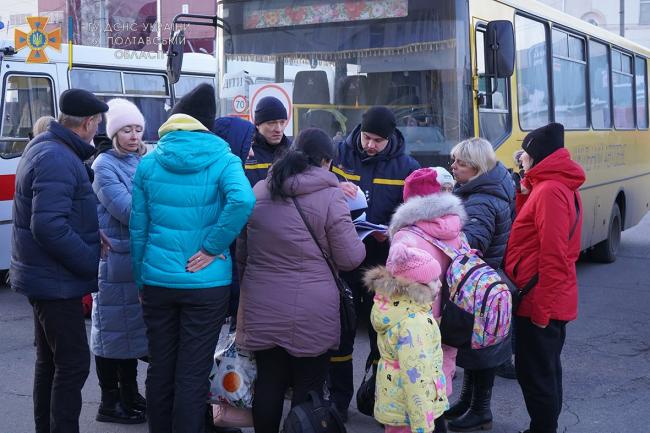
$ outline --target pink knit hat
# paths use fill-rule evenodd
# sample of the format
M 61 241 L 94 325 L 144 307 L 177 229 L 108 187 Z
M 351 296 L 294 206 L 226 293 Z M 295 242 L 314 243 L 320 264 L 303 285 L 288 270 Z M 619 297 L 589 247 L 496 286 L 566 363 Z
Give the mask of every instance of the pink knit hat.
M 423 284 L 428 284 L 432 281 L 440 278 L 441 273 L 441 269 L 440 265 L 430 254 L 423 250 L 415 247 L 408 247 L 398 242 L 390 248 L 389 255 L 386 266 L 387 270 L 395 277 L 400 277 Z
M 405 183 L 403 191 L 403 200 L 406 201 L 411 197 L 418 196 L 426 196 L 440 192 L 442 186 L 438 183 L 437 176 L 437 171 L 429 167 L 425 167 L 414 171 L 405 179 Z
M 106 133 L 108 137 L 112 139 L 119 130 L 124 127 L 130 125 L 137 125 L 143 128 L 145 127 L 145 120 L 143 115 L 137 107 L 131 102 L 125 99 L 119 98 L 115 98 L 108 101 L 109 110 L 105 113 L 106 119 Z

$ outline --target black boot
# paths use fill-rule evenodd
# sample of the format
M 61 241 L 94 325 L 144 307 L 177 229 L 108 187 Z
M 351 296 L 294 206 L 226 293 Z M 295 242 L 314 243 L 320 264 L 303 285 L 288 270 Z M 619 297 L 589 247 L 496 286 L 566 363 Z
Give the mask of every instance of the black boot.
M 443 415 L 440 417 L 435 419 L 434 424 L 434 433 L 447 433 L 447 430 L 446 421 Z
M 459 398 L 448 410 L 444 412 L 444 417 L 449 420 L 457 418 L 464 414 L 469 408 L 472 397 L 473 383 L 473 376 L 474 372 L 465 368 L 462 386 Z
M 102 390 L 102 398 L 96 418 L 97 421 L 102 422 L 107 422 L 123 424 L 137 424 L 147 422 L 144 413 L 139 411 L 134 411 L 124 408 L 120 400 L 119 390 L 115 389 L 116 390 Z
M 146 412 L 146 401 L 144 397 L 139 393 L 137 383 L 129 384 L 124 384 L 120 383 L 120 396 L 122 404 L 125 408 L 133 411 Z
M 491 430 L 492 426 L 492 414 L 490 408 L 490 403 L 495 374 L 494 369 L 485 369 L 483 370 L 475 370 L 473 374 L 474 382 L 472 393 L 472 397 L 469 410 L 461 416 L 449 422 L 448 427 L 450 431 L 464 432 L 468 432 L 480 430 Z

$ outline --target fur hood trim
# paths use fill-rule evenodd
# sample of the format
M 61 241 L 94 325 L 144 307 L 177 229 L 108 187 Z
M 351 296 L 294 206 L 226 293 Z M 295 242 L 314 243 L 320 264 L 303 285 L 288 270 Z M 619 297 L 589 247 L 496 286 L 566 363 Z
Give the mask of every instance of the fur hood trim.
M 393 297 L 402 296 L 407 297 L 419 304 L 431 304 L 439 293 L 426 285 L 411 281 L 401 277 L 395 277 L 387 270 L 385 266 L 379 266 L 372 268 L 365 272 L 363 280 L 366 287 L 370 290 L 378 294 L 388 297 Z
M 411 198 L 409 200 L 398 207 L 393 215 L 388 231 L 391 239 L 402 228 L 413 225 L 420 221 L 430 221 L 451 214 L 459 215 L 462 224 L 467 220 L 467 216 L 461 200 L 452 193 L 438 193 L 425 196 L 419 196 Z

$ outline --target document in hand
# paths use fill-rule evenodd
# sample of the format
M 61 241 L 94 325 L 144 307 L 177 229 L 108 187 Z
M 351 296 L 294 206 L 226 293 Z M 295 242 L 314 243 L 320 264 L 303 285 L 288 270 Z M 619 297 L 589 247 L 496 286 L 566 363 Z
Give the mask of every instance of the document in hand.
M 366 237 L 374 232 L 378 232 L 382 234 L 387 236 L 387 226 L 378 224 L 374 224 L 363 220 L 355 220 L 354 223 L 358 235 L 361 240 L 365 239 Z

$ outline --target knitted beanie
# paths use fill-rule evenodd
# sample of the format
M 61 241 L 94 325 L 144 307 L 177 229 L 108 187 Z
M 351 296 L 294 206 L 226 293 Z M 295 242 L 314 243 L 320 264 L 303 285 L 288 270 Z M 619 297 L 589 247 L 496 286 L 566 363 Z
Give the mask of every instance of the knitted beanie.
M 268 121 L 281 120 L 287 120 L 288 118 L 286 108 L 280 100 L 272 96 L 267 96 L 259 100 L 259 101 L 256 105 L 254 115 L 254 123 L 257 125 Z
M 375 106 L 367 110 L 362 116 L 361 131 L 364 132 L 375 134 L 383 138 L 388 139 L 392 136 L 396 128 L 396 120 L 392 111 L 385 107 L 381 106 Z
M 451 184 L 452 188 L 455 184 L 455 180 L 451 174 L 445 168 L 440 166 L 435 166 L 437 167 L 432 167 L 436 170 L 437 174 L 437 180 L 441 185 L 448 184 L 446 183 Z
M 437 171 L 429 167 L 421 168 L 411 173 L 405 180 L 405 184 L 403 190 L 403 200 L 406 201 L 411 197 L 418 196 L 426 196 L 440 192 L 441 186 L 438 182 L 437 177 Z
M 169 114 L 171 115 L 178 114 L 185 114 L 192 117 L 204 125 L 207 130 L 211 130 L 213 126 L 216 116 L 216 107 L 215 90 L 213 86 L 206 83 L 203 83 L 194 88 L 193 90 L 182 97 L 174 106 Z
M 418 248 L 405 246 L 403 243 L 396 243 L 390 249 L 389 256 L 386 265 L 387 270 L 395 277 L 400 277 L 426 285 L 435 280 L 439 279 L 441 274 L 441 269 L 440 265 L 430 254 L 423 250 Z
M 539 163 L 545 158 L 557 150 L 564 147 L 564 128 L 562 124 L 556 123 L 551 123 L 532 131 L 525 137 L 522 143 L 522 149 L 532 157 L 534 166 Z
M 109 108 L 106 114 L 106 135 L 112 139 L 119 130 L 124 127 L 130 125 L 136 125 L 145 128 L 145 120 L 143 115 L 137 107 L 131 102 L 125 99 L 119 98 L 110 99 L 107 104 Z

